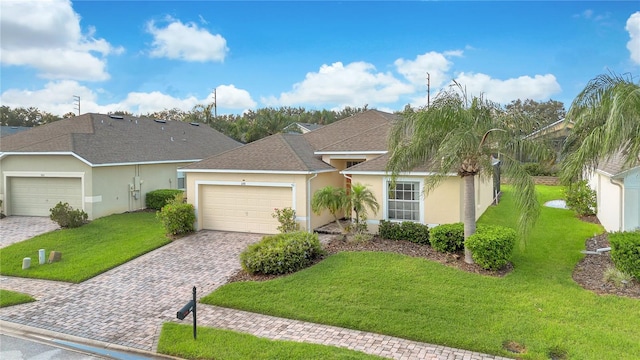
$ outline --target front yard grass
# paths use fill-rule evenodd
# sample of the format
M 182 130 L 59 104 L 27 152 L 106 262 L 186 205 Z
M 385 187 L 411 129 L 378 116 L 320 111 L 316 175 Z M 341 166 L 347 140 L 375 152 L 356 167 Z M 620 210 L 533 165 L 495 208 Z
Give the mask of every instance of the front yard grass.
M 278 341 L 261 338 L 251 335 L 226 330 L 198 327 L 197 332 L 197 340 L 193 340 L 193 327 L 189 325 L 182 325 L 174 323 L 165 323 L 162 329 L 157 352 L 189 359 L 203 359 L 236 360 L 286 359 L 290 360 L 335 359 L 353 360 L 360 359 L 381 359 L 383 358 L 342 348 L 314 344 L 289 341 Z
M 550 359 L 552 354 L 566 354 L 568 359 L 640 359 L 640 300 L 598 295 L 583 289 L 572 280 L 572 271 L 579 260 L 586 239 L 603 231 L 601 226 L 580 221 L 572 211 L 543 207 L 538 224 L 527 239 L 525 248 L 516 246 L 513 258 L 514 270 L 503 278 L 491 277 L 468 273 L 423 259 L 388 253 L 368 252 L 345 252 L 331 256 L 314 266 L 294 274 L 265 282 L 242 282 L 227 284 L 202 299 L 204 303 L 390 335 L 408 339 L 523 359 Z M 499 206 L 491 207 L 479 222 L 515 227 L 517 213 L 508 187 Z M 562 188 L 541 186 L 537 188 L 540 202 L 562 198 Z M 504 343 L 520 344 L 526 350 L 521 355 L 507 352 Z
M 97 219 L 79 228 L 56 230 L 0 249 L 0 256 L 2 263 L 0 274 L 10 276 L 35 278 L 79 283 L 107 271 L 166 244 L 171 241 L 165 235 L 161 222 L 156 219 L 155 213 L 145 212 L 136 212 L 113 215 Z M 51 250 L 62 252 L 62 261 L 38 265 L 38 249 L 45 249 L 47 260 Z M 22 271 L 22 260 L 26 257 L 31 257 L 31 268 Z
M 0 289 L 0 308 L 21 304 L 35 301 L 35 299 L 29 295 L 17 292 L 6 290 Z

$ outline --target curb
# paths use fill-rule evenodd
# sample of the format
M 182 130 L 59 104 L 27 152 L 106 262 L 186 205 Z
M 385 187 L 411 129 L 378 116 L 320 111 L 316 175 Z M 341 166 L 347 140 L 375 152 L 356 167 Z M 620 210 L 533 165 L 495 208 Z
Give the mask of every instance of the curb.
M 0 332 L 9 335 L 14 335 L 47 343 L 62 347 L 69 348 L 86 353 L 90 353 L 93 355 L 117 359 L 121 358 L 108 352 L 113 351 L 123 353 L 123 359 L 128 355 L 136 356 L 147 359 L 160 360 L 182 360 L 182 358 L 152 352 L 110 343 L 89 339 L 25 325 L 9 322 L 4 320 L 0 320 Z M 57 342 L 56 340 L 60 340 L 81 345 L 81 347 L 76 348 L 71 345 Z M 87 349 L 85 347 L 95 348 L 95 350 Z

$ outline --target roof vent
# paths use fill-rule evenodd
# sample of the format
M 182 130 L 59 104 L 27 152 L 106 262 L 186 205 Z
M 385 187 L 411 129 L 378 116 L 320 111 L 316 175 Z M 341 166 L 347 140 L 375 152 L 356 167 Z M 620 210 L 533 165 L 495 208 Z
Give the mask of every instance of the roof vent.
M 199 126 L 200 124 L 196 122 L 191 122 L 190 125 L 195 126 Z
M 125 118 L 121 115 L 117 115 L 111 114 L 108 116 L 113 119 L 123 120 Z
M 155 122 L 160 123 L 166 123 L 166 120 L 160 119 L 154 119 Z

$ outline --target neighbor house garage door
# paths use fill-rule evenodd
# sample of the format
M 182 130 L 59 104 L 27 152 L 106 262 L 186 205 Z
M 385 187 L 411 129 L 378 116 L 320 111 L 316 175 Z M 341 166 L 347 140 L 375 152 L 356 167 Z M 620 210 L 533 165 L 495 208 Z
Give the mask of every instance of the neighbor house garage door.
M 292 187 L 246 186 L 220 185 L 202 185 L 201 190 L 202 194 L 200 207 L 202 211 L 202 225 L 203 229 L 271 234 L 276 233 L 279 222 L 271 216 L 276 208 L 292 207 Z
M 11 215 L 34 216 L 50 216 L 49 209 L 53 207 L 59 202 L 67 202 L 75 209 L 82 209 L 82 199 L 81 178 L 22 177 L 11 177 L 9 181 L 9 198 L 10 206 L 9 210 Z

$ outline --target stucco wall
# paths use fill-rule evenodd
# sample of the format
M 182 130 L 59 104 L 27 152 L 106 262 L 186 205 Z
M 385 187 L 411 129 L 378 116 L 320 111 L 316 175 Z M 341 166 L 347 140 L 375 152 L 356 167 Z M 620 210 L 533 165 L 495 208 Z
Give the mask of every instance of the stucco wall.
M 622 212 L 621 214 L 622 191 L 621 186 L 615 184 L 610 181 L 610 177 L 604 174 L 595 171 L 588 180 L 590 187 L 596 191 L 597 195 L 597 216 L 604 228 L 608 231 L 620 231 L 622 228 L 621 220 Z

